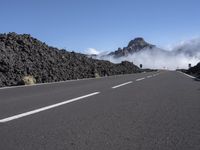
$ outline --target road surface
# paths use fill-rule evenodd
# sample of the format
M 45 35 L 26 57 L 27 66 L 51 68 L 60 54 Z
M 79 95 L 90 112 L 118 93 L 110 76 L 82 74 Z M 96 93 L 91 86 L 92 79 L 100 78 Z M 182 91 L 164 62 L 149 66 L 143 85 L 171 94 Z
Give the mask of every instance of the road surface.
M 94 79 L 82 80 L 40 85 L 24 87 L 4 88 L 0 89 L 0 149 L 3 150 L 200 150 L 200 82 L 197 81 L 179 72 L 171 71 L 154 72 Z

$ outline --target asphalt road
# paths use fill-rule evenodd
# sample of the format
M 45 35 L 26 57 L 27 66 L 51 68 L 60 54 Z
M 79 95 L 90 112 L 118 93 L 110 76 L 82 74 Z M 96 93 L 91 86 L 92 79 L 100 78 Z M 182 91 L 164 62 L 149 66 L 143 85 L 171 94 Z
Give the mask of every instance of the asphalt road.
M 197 81 L 179 72 L 171 71 L 160 71 L 156 72 L 102 78 L 56 83 L 25 87 L 7 88 L 0 89 L 0 150 L 200 150 L 200 82 Z

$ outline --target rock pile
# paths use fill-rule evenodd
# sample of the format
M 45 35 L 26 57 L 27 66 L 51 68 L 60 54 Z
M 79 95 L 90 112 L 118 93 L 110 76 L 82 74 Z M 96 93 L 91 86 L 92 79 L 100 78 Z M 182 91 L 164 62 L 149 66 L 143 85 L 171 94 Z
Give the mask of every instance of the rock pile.
M 98 76 L 106 76 L 122 74 L 126 74 L 140 72 L 140 69 L 132 63 L 126 61 L 119 64 L 114 64 L 108 61 L 98 60 L 86 57 L 86 55 L 73 52 L 69 52 L 65 50 L 60 50 L 56 48 L 48 46 L 48 45 L 34 38 L 27 34 L 20 35 L 15 33 L 10 33 L 6 34 L 0 34 L 0 86 L 9 86 L 23 84 L 22 79 L 28 76 L 33 77 L 37 84 L 38 83 L 53 82 L 74 79 L 90 78 Z

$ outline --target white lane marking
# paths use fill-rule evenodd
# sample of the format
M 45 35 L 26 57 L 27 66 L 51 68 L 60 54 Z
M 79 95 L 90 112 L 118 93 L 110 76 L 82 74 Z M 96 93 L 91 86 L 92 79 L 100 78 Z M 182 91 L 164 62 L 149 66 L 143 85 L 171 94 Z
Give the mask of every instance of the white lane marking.
M 149 76 L 147 76 L 147 78 L 151 78 L 153 76 L 151 75 Z
M 114 89 L 119 88 L 119 87 L 127 85 L 127 84 L 131 84 L 133 82 L 131 81 L 125 83 L 112 87 L 112 89 Z
M 101 92 L 96 92 L 86 95 L 75 98 L 68 100 L 66 100 L 66 101 L 51 105 L 37 109 L 27 112 L 16 115 L 6 118 L 0 120 L 0 123 L 3 123 L 11 121 L 17 119 L 31 115 L 44 111 L 57 107 L 59 107 L 59 106 L 67 104 L 73 102 L 89 97 L 99 94 Z
M 140 79 L 136 79 L 136 81 L 140 81 L 146 79 L 144 78 L 138 78 Z
M 153 74 L 155 75 L 151 75 L 154 77 L 160 75 L 158 74 Z
M 197 78 L 195 77 L 190 75 L 180 71 L 177 71 L 183 74 L 188 77 L 192 78 L 193 79 Z

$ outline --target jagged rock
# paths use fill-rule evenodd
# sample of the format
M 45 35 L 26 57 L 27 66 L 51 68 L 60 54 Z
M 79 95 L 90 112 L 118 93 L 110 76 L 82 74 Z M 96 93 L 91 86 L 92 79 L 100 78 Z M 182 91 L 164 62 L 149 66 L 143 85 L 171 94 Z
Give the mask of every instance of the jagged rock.
M 15 33 L 11 33 L 7 34 L 0 34 L 0 86 L 9 86 L 21 84 L 21 82 L 24 76 L 32 76 L 36 81 L 36 83 L 52 82 L 73 79 L 91 78 L 96 76 L 97 74 L 100 76 L 106 76 L 122 74 L 133 73 L 140 72 L 140 69 L 132 63 L 128 62 L 123 62 L 120 64 L 114 64 L 108 61 L 98 60 L 93 59 L 86 56 L 86 55 L 73 52 L 69 52 L 65 50 L 60 50 L 56 48 L 51 47 L 27 34 L 20 35 Z
M 147 48 L 151 49 L 156 46 L 151 44 L 150 44 L 143 40 L 145 39 L 141 38 L 135 38 L 135 39 L 130 41 L 127 47 L 125 47 L 122 49 L 123 48 L 118 48 L 118 50 L 110 53 L 107 55 L 117 58 L 125 56 L 128 56 L 130 54 L 134 54 L 132 53 L 138 52 L 142 50 Z

